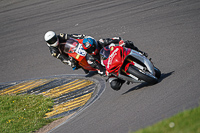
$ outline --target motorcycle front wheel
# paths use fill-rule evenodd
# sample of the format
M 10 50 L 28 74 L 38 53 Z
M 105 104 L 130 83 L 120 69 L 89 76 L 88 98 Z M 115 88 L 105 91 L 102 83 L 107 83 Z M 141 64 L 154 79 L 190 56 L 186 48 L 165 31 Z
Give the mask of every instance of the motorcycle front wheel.
M 161 76 L 161 72 L 158 68 L 154 67 L 155 75 L 157 78 L 158 80 Z
M 140 70 L 136 67 L 135 66 L 130 64 L 128 69 L 127 72 L 135 76 L 141 80 L 142 80 L 150 84 L 156 84 L 158 81 L 158 79 L 154 76 L 148 72 Z

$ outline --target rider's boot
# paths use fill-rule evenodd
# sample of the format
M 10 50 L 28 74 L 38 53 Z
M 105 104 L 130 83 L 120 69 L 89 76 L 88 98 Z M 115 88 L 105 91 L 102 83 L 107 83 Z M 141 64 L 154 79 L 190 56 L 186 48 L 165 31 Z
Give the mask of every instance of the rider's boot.
M 87 74 L 89 73 L 89 70 L 87 70 L 83 68 L 82 68 L 86 75 Z

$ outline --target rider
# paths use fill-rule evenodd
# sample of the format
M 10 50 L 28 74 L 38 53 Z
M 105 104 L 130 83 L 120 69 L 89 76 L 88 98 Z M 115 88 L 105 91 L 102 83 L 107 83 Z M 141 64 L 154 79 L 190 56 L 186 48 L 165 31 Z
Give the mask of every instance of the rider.
M 121 37 L 115 37 L 111 39 L 112 38 L 101 39 L 98 41 L 97 41 L 93 38 L 89 36 L 87 38 L 86 36 L 84 40 L 83 41 L 83 46 L 84 50 L 88 53 L 86 56 L 87 61 L 90 66 L 91 64 L 91 67 L 98 69 L 98 72 L 103 75 L 105 75 L 105 67 L 104 69 L 100 62 L 100 57 L 99 52 L 101 49 L 102 48 L 111 44 L 120 44 L 118 43 L 122 40 Z M 114 77 L 109 77 L 109 81 L 111 88 L 115 90 L 119 90 L 125 81 L 121 79 Z M 124 45 L 125 47 L 133 49 L 141 53 L 147 57 L 148 55 L 148 54 L 142 51 L 141 51 L 135 46 L 134 45 L 132 41 L 127 40 L 127 41 L 124 42 Z
M 60 59 L 63 63 L 68 65 L 72 67 L 73 69 L 77 69 L 81 67 L 79 66 L 77 61 L 72 57 L 69 57 L 68 54 L 63 53 L 61 50 L 61 46 L 60 44 L 65 42 L 70 38 L 78 39 L 82 39 L 86 36 L 83 34 L 69 34 L 61 33 L 58 35 L 53 31 L 49 31 L 45 34 L 44 38 L 47 43 L 47 45 L 49 48 L 50 52 L 52 56 L 58 58 L 56 59 Z M 84 73 L 88 73 L 90 71 L 83 69 L 86 72 Z
M 93 37 L 89 36 L 87 36 L 83 41 L 83 45 L 82 45 L 84 50 L 87 52 L 86 57 L 86 59 L 89 65 L 94 68 L 97 69 L 98 73 L 102 75 L 105 75 L 105 70 L 102 66 L 100 62 L 100 60 L 99 51 L 103 48 L 102 45 L 99 44 Z

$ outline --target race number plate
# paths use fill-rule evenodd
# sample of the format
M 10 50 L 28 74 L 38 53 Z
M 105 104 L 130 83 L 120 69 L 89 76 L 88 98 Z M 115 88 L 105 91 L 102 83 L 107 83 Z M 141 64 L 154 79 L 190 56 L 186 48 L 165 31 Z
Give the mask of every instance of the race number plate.
M 75 52 L 80 55 L 82 56 L 86 56 L 86 51 L 83 49 L 82 44 L 79 43 L 79 44 Z

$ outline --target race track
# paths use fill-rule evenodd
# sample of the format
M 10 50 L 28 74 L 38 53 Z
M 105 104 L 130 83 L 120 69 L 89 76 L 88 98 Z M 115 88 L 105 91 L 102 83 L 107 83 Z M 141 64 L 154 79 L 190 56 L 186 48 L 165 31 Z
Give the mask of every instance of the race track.
M 51 131 L 53 133 L 63 133 L 67 132 L 74 133 L 124 133 L 137 130 L 153 124 L 163 119 L 171 116 L 181 111 L 198 106 L 200 101 L 200 54 L 199 50 L 200 46 L 200 0 L 151 0 L 147 1 L 119 0 L 72 0 L 59 1 L 45 0 L 1 0 L 0 3 L 0 63 L 1 61 L 0 70 L 0 83 L 21 80 L 66 74 L 84 74 L 83 70 L 72 71 L 72 69 L 51 56 L 43 38 L 46 31 L 53 30 L 58 33 L 62 32 L 67 33 L 78 33 L 90 35 L 97 39 L 116 36 L 120 36 L 125 40 L 132 40 L 139 49 L 147 52 L 152 59 L 155 65 L 163 72 L 159 83 L 152 86 L 147 86 L 147 84 L 133 84 L 127 85 L 125 83 L 120 91 L 113 91 L 107 82 L 106 89 L 99 99 L 89 107 L 74 118 Z

